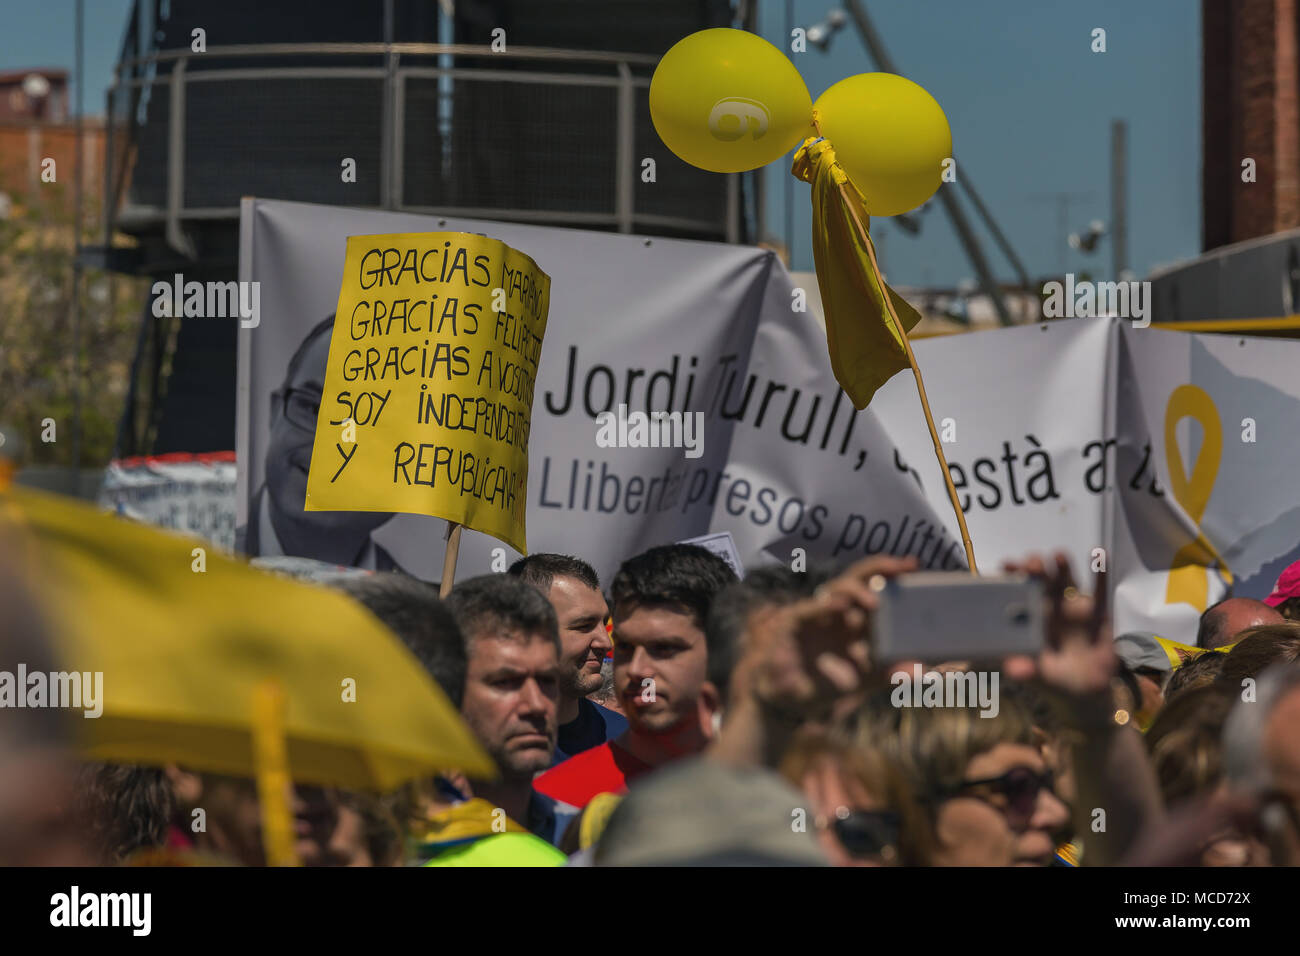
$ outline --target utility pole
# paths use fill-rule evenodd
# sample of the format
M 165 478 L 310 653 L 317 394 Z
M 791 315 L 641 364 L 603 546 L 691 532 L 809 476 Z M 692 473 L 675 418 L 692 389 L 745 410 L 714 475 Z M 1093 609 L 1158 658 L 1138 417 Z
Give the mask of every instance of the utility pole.
M 73 475 L 73 494 L 80 495 L 80 470 L 82 457 L 81 362 L 81 302 L 83 266 L 81 260 L 83 215 L 84 140 L 83 136 L 84 92 L 84 0 L 76 0 L 75 13 L 75 68 L 76 74 L 75 97 L 76 101 L 74 191 L 74 246 L 71 312 L 72 366 L 72 421 L 71 452 Z
M 958 202 L 954 191 L 946 189 L 941 184 L 938 195 L 985 293 L 989 296 L 1002 326 L 1012 325 L 1011 317 L 998 285 L 979 242 Z M 846 0 L 845 4 L 872 58 L 881 71 L 903 75 L 896 67 L 884 48 L 883 43 L 859 0 Z M 959 177 L 966 174 L 959 172 Z
M 1125 120 L 1113 120 L 1111 127 L 1111 237 L 1113 260 L 1113 279 L 1118 282 L 1127 268 L 1127 125 Z
M 783 179 L 785 188 L 783 196 L 784 204 L 784 213 L 785 239 L 788 269 L 792 271 L 796 268 L 794 256 L 795 229 L 794 222 L 794 196 L 796 185 L 795 177 L 787 172 Z M 794 28 L 794 0 L 786 0 L 785 9 L 785 37 L 790 37 Z

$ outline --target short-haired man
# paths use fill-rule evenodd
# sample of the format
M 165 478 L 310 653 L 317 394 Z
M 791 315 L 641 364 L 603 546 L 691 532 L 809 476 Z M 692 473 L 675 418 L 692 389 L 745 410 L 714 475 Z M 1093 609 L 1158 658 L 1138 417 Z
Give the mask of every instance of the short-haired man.
M 736 577 L 724 560 L 696 545 L 671 545 L 654 548 L 623 563 L 613 581 L 614 621 L 614 681 L 630 725 L 626 734 L 576 756 L 542 774 L 533 784 L 538 791 L 580 808 L 601 792 L 623 792 L 630 782 L 673 760 L 701 752 L 711 739 L 713 720 L 720 708 L 718 689 L 707 679 L 708 651 L 704 628 L 712 599 Z
M 608 608 L 594 568 L 578 558 L 559 554 L 537 553 L 520 559 L 510 567 L 508 573 L 530 584 L 546 597 L 556 612 L 561 646 L 555 763 L 602 744 L 625 732 L 629 724 L 624 717 L 589 700 L 589 696 L 599 691 L 603 681 L 601 666 L 612 645 L 606 626 Z
M 718 690 L 724 707 L 729 705 L 731 676 L 746 651 L 744 636 L 753 615 L 774 610 L 813 596 L 816 588 L 831 579 L 829 568 L 816 566 L 800 573 L 780 565 L 755 568 L 745 578 L 730 585 L 717 595 L 706 623 L 709 652 L 708 677 Z
M 1280 624 L 1285 620 L 1279 612 L 1264 602 L 1249 598 L 1236 597 L 1223 600 L 1208 608 L 1200 618 L 1196 642 L 1197 646 L 1212 650 L 1235 644 L 1236 635 L 1248 628 L 1271 624 Z
M 550 766 L 555 745 L 559 665 L 559 639 L 554 609 L 536 589 L 516 578 L 492 573 L 464 581 L 452 590 L 446 601 L 464 637 L 467 663 L 461 714 L 500 770 L 498 781 L 474 783 L 475 795 L 504 810 L 506 816 L 552 844 L 557 844 L 577 810 L 534 790 L 533 776 Z
M 384 573 L 366 574 L 357 572 L 330 579 L 331 584 L 363 605 L 398 637 L 440 687 L 458 710 L 462 703 L 467 666 L 464 640 L 453 614 L 440 598 L 435 586 L 401 573 Z

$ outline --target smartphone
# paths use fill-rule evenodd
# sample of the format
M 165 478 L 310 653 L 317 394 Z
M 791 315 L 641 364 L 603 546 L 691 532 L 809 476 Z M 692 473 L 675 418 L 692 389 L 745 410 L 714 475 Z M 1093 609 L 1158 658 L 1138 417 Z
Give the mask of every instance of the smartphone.
M 1040 580 L 1024 575 L 978 577 L 964 572 L 921 572 L 888 579 L 882 577 L 871 582 L 881 601 L 872 626 L 874 658 L 879 661 L 914 659 L 934 664 L 946 661 L 997 660 L 1013 654 L 1037 654 L 1045 644 L 1044 588 Z

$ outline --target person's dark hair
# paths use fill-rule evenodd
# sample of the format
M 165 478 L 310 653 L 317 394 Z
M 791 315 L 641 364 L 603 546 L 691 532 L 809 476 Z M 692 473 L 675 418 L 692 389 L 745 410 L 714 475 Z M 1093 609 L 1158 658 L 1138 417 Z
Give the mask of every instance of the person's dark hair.
M 587 563 L 577 557 L 552 553 L 537 553 L 520 558 L 509 567 L 507 573 L 524 581 L 539 590 L 543 595 L 547 595 L 555 578 L 566 576 L 574 578 L 593 590 L 600 590 L 599 579 L 594 569 Z
M 394 572 L 351 576 L 332 582 L 332 586 L 350 596 L 364 606 L 396 635 L 439 685 L 455 707 L 459 709 L 463 696 L 467 665 L 465 642 L 452 612 L 440 599 L 436 587 L 404 574 Z
M 1300 624 L 1288 622 L 1283 624 L 1265 625 L 1246 629 L 1237 635 L 1238 639 L 1233 648 L 1227 655 L 1218 679 L 1239 689 L 1242 679 L 1256 677 L 1272 665 L 1280 663 L 1292 663 L 1300 659 Z
M 139 850 L 159 848 L 166 844 L 168 828 L 176 808 L 172 789 L 162 768 L 96 763 L 84 765 L 80 772 L 76 797 L 76 813 L 83 822 L 94 849 L 107 863 L 119 864 Z
M 55 671 L 59 667 L 57 653 L 51 641 L 50 623 L 39 605 L 38 592 L 32 588 L 31 569 L 21 566 L 18 558 L 27 551 L 15 525 L 0 525 L 0 627 L 0 672 L 15 674 L 20 664 L 30 673 Z M 4 752 L 9 748 L 62 748 L 73 739 L 76 729 L 70 709 L 59 707 L 24 707 L 6 710 L 0 725 L 0 768 L 4 765 Z M 26 691 L 20 687 L 17 692 L 20 696 Z
M 446 601 L 463 635 L 467 654 L 472 653 L 473 640 L 490 632 L 498 635 L 514 631 L 522 635 L 539 634 L 547 636 L 559 650 L 560 645 L 557 618 L 552 605 L 537 589 L 518 578 L 500 574 L 488 574 L 469 579 L 455 586 Z
M 1174 670 L 1165 688 L 1164 695 L 1167 703 L 1176 695 L 1197 687 L 1205 686 L 1213 682 L 1220 675 L 1228 654 L 1218 651 L 1208 651 L 1185 662 Z
M 1024 712 L 1028 715 L 1035 730 L 1048 738 L 1059 738 L 1068 734 L 1071 728 L 1062 711 L 1037 683 L 1007 681 L 1000 686 L 999 692 L 1002 699 L 1013 699 Z
M 308 349 L 317 337 L 322 334 L 328 334 L 332 331 L 335 321 L 335 314 L 333 313 L 312 328 L 300 343 L 295 351 L 289 359 L 281 389 L 286 388 L 292 380 Z
M 1290 621 L 1300 621 L 1300 597 L 1291 597 L 1276 605 L 1274 609 L 1286 619 Z
M 341 791 L 340 802 L 361 816 L 364 839 L 373 864 L 377 867 L 399 865 L 403 854 L 406 834 L 400 818 L 394 812 L 394 803 L 390 796 L 355 791 Z
M 1236 698 L 1227 686 L 1216 684 L 1187 689 L 1164 707 L 1156 717 L 1144 738 L 1166 806 L 1172 807 L 1191 798 L 1210 793 L 1222 779 L 1223 727 Z
M 716 595 L 711 603 L 705 625 L 708 679 L 718 689 L 724 706 L 728 701 L 730 677 L 743 651 L 741 639 L 751 615 L 758 610 L 782 607 L 812 596 L 817 587 L 830 578 L 831 572 L 826 568 L 814 568 L 804 572 L 795 572 L 784 566 L 754 568 L 743 580 L 730 583 Z
M 699 546 L 687 544 L 675 544 L 652 548 L 625 561 L 615 576 L 611 588 L 616 613 L 633 606 L 664 607 L 685 612 L 693 617 L 697 626 L 704 628 L 712 601 L 723 588 L 738 580 L 729 565 L 720 557 Z
M 1219 609 L 1223 602 L 1231 598 L 1225 598 L 1207 608 L 1199 618 L 1195 646 L 1208 648 L 1212 646 L 1211 642 L 1218 638 L 1226 616 Z

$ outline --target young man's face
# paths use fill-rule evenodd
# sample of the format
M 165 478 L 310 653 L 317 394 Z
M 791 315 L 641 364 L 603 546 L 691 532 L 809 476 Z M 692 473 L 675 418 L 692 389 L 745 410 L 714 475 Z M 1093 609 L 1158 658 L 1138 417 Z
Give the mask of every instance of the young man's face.
M 507 778 L 529 777 L 550 766 L 556 742 L 556 710 L 559 664 L 554 642 L 548 635 L 513 633 L 476 635 L 470 646 L 462 714 L 473 732 Z
M 625 714 L 633 729 L 643 733 L 660 734 L 676 729 L 688 720 L 698 720 L 700 695 L 706 679 L 706 646 L 704 633 L 690 613 L 662 606 L 633 605 L 631 609 L 617 608 L 614 620 L 614 686 Z
M 558 576 L 553 579 L 547 596 L 557 615 L 561 645 L 560 668 L 560 693 L 572 699 L 582 698 L 598 690 L 602 683 L 600 665 L 612 645 L 605 627 L 608 608 L 603 594 L 571 576 Z

